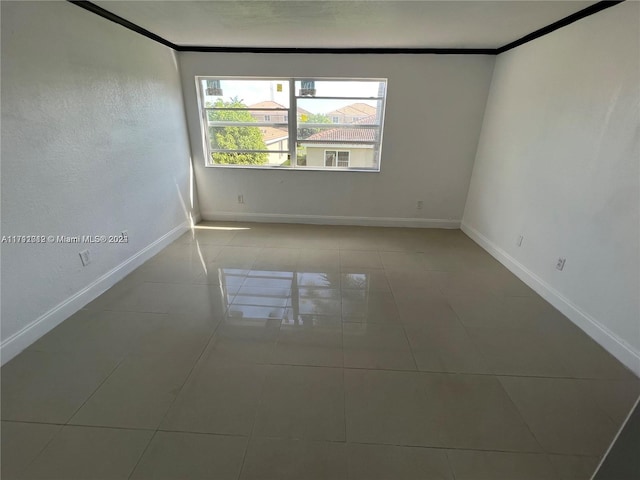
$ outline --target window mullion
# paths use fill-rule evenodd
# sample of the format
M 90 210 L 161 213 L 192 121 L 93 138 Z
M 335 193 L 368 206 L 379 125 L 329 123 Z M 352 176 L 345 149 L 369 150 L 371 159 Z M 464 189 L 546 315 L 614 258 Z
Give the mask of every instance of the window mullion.
M 290 110 L 289 115 L 289 142 L 290 168 L 296 168 L 297 160 L 297 153 L 296 149 L 297 145 L 297 99 L 295 93 L 295 79 L 289 78 L 289 89 L 290 99 L 289 106 Z

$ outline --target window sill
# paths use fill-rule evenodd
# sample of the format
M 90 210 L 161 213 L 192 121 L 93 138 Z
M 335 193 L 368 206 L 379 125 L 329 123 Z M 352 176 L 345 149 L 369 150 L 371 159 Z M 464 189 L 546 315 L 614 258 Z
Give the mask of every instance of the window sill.
M 280 171 L 303 172 L 342 172 L 340 173 L 348 172 L 371 173 L 380 173 L 381 169 L 368 169 L 346 168 L 341 168 L 337 167 L 329 168 L 299 167 L 293 168 L 289 167 L 267 166 L 255 166 L 233 165 L 205 165 L 205 168 L 217 169 L 240 170 L 261 170 Z

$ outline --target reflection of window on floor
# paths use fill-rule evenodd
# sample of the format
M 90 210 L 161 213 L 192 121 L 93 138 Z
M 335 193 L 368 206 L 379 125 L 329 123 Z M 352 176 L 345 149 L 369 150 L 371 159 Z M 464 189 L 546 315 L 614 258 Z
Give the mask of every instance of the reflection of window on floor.
M 246 274 L 245 270 L 227 268 L 218 270 L 218 277 L 220 284 L 223 298 L 226 303 L 226 306 L 230 305 L 239 286 L 244 282 L 244 278 Z
M 248 271 L 235 269 L 221 268 L 218 273 L 227 303 L 229 319 L 233 321 L 262 322 L 270 319 L 284 320 L 285 323 L 294 324 L 304 323 L 306 317 L 312 315 L 341 315 L 340 306 L 342 297 L 366 302 L 368 295 L 368 275 L 364 273 L 330 273 L 254 270 Z M 335 308 L 335 312 L 330 311 Z

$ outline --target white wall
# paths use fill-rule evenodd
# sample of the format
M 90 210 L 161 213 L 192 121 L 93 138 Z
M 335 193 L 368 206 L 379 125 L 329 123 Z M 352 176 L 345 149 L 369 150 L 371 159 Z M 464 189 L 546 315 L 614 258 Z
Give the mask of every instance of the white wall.
M 38 244 L 2 244 L 2 358 L 4 362 L 108 287 L 176 235 L 183 232 L 190 212 L 189 151 L 177 63 L 173 51 L 66 2 L 2 2 L 2 166 L 2 235 L 107 235 L 129 230 L 129 244 L 88 246 L 94 262 L 83 269 L 78 254 L 86 245 Z
M 458 226 L 464 206 L 494 62 L 493 56 L 419 55 L 302 55 L 207 53 L 179 53 L 188 125 L 203 219 L 233 218 L 238 219 L 411 225 Z M 388 78 L 388 93 L 380 173 L 276 171 L 204 167 L 204 155 L 194 79 L 196 75 L 239 76 L 351 77 Z M 245 205 L 237 204 L 238 194 L 244 194 Z M 415 210 L 418 199 L 424 202 L 424 210 Z
M 463 221 L 463 229 L 487 248 L 610 351 L 640 375 L 640 216 L 639 168 L 640 160 L 638 108 L 640 104 L 639 33 L 640 5 L 636 2 L 625 2 L 499 56 L 495 68 Z M 557 257 L 567 257 L 563 272 L 554 269 Z M 522 248 L 515 247 L 516 237 L 524 234 Z

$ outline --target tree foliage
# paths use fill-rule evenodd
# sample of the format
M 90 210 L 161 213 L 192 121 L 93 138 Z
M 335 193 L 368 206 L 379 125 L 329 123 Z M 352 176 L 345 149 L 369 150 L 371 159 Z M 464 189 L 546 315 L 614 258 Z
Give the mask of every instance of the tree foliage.
M 331 123 L 329 117 L 323 114 L 312 114 L 307 117 L 305 121 L 300 120 L 298 126 L 299 130 L 298 137 L 299 138 L 305 139 L 314 134 L 320 132 L 320 128 L 303 127 L 304 123 L 317 124 L 327 124 Z
M 225 126 L 223 127 L 209 127 L 210 138 L 214 147 L 219 149 L 260 150 L 267 150 L 260 128 L 248 126 Z M 214 164 L 256 165 L 268 163 L 268 153 L 227 153 L 213 152 L 212 157 Z M 256 121 L 248 110 L 219 110 L 208 112 L 209 121 L 243 122 L 247 123 Z M 214 105 L 207 105 L 208 107 L 225 108 L 248 108 L 235 96 L 228 103 L 219 98 Z

